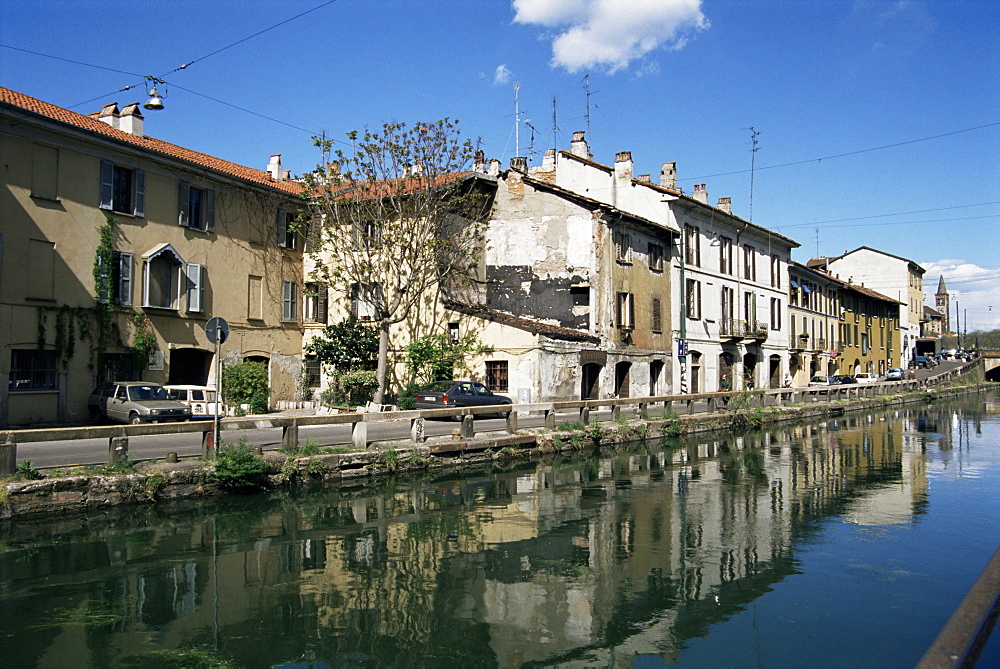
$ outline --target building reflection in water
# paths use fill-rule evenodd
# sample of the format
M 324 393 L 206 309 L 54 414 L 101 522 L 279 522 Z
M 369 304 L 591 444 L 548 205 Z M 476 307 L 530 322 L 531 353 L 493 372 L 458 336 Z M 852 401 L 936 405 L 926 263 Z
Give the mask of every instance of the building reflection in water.
M 961 430 L 980 429 L 956 413 L 931 406 L 767 431 L 754 436 L 710 435 L 687 442 L 650 443 L 624 453 L 563 455 L 541 462 L 516 462 L 491 472 L 437 476 L 412 483 L 390 482 L 232 502 L 218 500 L 176 507 L 127 511 L 105 521 L 98 515 L 10 527 L 0 562 L 3 575 L 0 609 L 9 628 L 7 661 L 19 664 L 117 665 L 194 647 L 253 666 L 317 660 L 343 664 L 399 664 L 418 656 L 424 664 L 468 662 L 504 666 L 565 661 L 608 666 L 628 665 L 638 653 L 675 659 L 686 640 L 741 609 L 795 571 L 795 545 L 831 519 L 873 527 L 911 522 L 925 506 L 928 490 L 925 460 L 927 450 L 948 451 L 956 469 L 962 468 Z

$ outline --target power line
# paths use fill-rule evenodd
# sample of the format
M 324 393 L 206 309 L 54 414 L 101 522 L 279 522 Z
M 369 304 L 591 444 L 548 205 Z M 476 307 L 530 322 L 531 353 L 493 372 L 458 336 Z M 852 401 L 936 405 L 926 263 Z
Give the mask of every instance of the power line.
M 814 158 L 794 161 L 780 164 L 755 168 L 759 170 L 768 170 L 839 158 L 908 145 L 988 128 L 1000 125 L 1000 121 L 974 127 L 906 141 L 874 147 Z M 751 170 L 746 169 L 700 176 L 684 179 L 684 181 L 697 181 L 714 177 L 734 175 L 746 173 Z
M 853 221 L 865 220 L 925 213 L 929 213 L 959 209 L 1000 204 L 1000 201 L 993 201 L 981 203 L 960 205 L 938 208 L 883 214 L 872 215 L 828 220 L 782 226 L 783 228 L 814 227 L 815 225 Z M 965 220 L 963 219 L 953 219 L 956 220 Z

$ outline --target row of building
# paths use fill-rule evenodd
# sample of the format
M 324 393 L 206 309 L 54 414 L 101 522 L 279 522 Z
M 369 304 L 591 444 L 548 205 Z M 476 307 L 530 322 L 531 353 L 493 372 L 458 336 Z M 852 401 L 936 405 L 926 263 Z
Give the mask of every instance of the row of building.
M 441 288 L 418 319 L 392 329 L 393 388 L 406 383 L 402 350 L 417 336 L 434 332 L 474 336 L 482 352 L 466 361 L 466 373 L 520 402 L 652 395 L 805 384 L 813 374 L 873 372 L 904 365 L 914 354 L 923 318 L 922 269 L 917 263 L 866 247 L 803 264 L 790 260 L 796 241 L 733 214 L 729 197 L 710 204 L 704 183 L 687 195 L 677 185 L 677 163 L 663 162 L 659 179 L 634 174 L 631 152 L 619 152 L 612 166 L 594 161 L 583 133 L 575 133 L 569 150 L 549 150 L 538 167 L 516 157 L 506 169 L 497 161 L 477 160 L 474 171 L 454 177 L 473 180 L 490 192 L 492 208 L 484 229 L 478 290 L 451 294 Z M 253 169 L 146 136 L 140 106 L 109 104 L 96 114 L 82 115 L 0 87 L 0 151 L 4 188 L 0 193 L 0 426 L 83 421 L 89 392 L 101 380 L 135 378 L 164 383 L 215 384 L 215 348 L 204 328 L 211 317 L 226 318 L 231 334 L 221 346 L 222 365 L 253 359 L 268 364 L 272 404 L 312 398 L 328 380 L 303 347 L 327 325 L 367 314 L 364 289 L 338 296 L 313 278 L 305 231 L 293 223 L 304 204 L 302 183 L 292 179 L 275 154 L 264 170 Z

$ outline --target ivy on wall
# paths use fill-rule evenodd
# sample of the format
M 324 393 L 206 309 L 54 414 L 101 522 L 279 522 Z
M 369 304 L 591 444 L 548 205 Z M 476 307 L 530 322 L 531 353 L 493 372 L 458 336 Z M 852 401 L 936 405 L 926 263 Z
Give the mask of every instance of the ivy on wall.
M 53 347 L 58 354 L 58 366 L 64 370 L 76 352 L 77 343 L 86 340 L 91 343 L 88 366 L 91 370 L 99 368 L 110 350 L 124 346 L 122 337 L 121 318 L 126 318 L 133 330 L 131 347 L 136 368 L 148 363 L 150 355 L 157 350 L 155 337 L 145 314 L 128 309 L 117 309 L 116 304 L 114 229 L 118 219 L 105 213 L 105 223 L 98 228 L 99 238 L 92 270 L 95 292 L 95 305 L 91 307 L 73 307 L 66 305 L 55 307 L 41 306 L 37 308 L 37 345 L 39 350 L 44 350 L 47 342 L 50 316 L 54 322 Z

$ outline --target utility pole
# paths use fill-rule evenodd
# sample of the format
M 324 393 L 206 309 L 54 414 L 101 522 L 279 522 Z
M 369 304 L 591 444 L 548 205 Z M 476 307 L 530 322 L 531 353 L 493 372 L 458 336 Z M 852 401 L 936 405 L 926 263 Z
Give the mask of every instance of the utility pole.
M 751 132 L 751 138 L 752 144 L 751 155 L 752 153 L 751 162 L 749 201 L 749 216 L 748 221 L 752 223 L 753 217 L 753 197 L 754 187 L 755 165 L 755 156 L 757 151 L 759 150 L 757 137 L 761 134 L 752 125 L 748 128 Z

